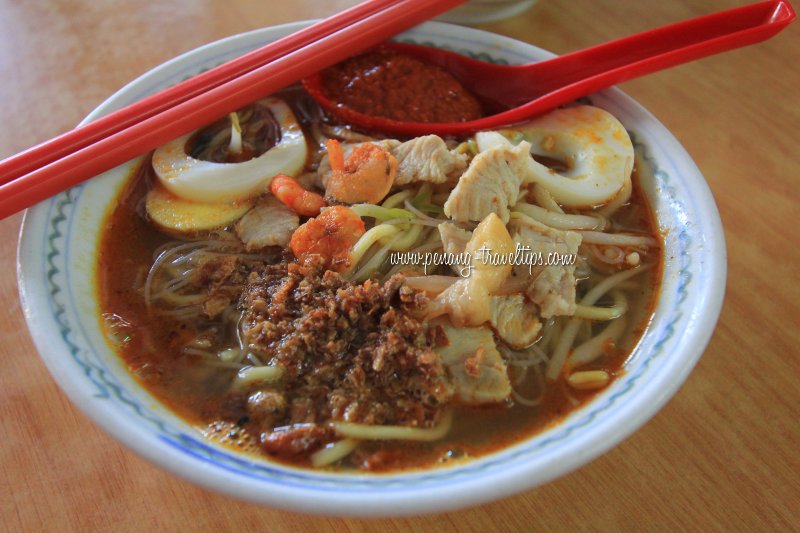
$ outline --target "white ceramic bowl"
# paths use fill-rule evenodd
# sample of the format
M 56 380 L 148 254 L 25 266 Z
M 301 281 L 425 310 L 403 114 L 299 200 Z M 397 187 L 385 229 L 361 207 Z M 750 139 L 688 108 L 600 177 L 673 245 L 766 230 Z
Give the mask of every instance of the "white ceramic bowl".
M 716 206 L 701 173 L 674 137 L 647 111 L 617 89 L 591 96 L 592 102 L 616 115 L 632 134 L 647 195 L 656 212 L 659 226 L 666 235 L 666 265 L 656 311 L 650 328 L 627 365 L 627 372 L 596 398 L 555 427 L 507 449 L 456 467 L 390 475 L 338 474 L 292 469 L 208 443 L 189 425 L 171 413 L 133 379 L 101 333 L 95 278 L 97 245 L 103 219 L 134 163 L 124 165 L 28 210 L 20 237 L 18 268 L 20 294 L 31 335 L 50 372 L 72 401 L 100 426 L 125 445 L 165 469 L 208 488 L 243 499 L 304 512 L 334 515 L 389 515 L 425 513 L 448 510 L 496 499 L 533 487 L 579 467 L 620 442 L 659 410 L 686 378 L 706 346 L 719 315 L 725 283 L 726 261 L 723 234 Z M 235 36 L 191 51 L 153 70 L 121 89 L 93 112 L 87 122 L 192 75 L 301 28 L 308 23 L 295 23 Z M 548 53 L 526 44 L 485 32 L 438 23 L 427 23 L 399 36 L 399 40 L 449 48 L 482 59 L 518 63 L 550 57 Z

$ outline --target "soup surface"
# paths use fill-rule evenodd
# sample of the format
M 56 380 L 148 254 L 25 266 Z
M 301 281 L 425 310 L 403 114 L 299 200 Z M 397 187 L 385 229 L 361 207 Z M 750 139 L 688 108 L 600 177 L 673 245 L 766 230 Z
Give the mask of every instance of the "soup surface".
M 242 110 L 152 155 L 126 184 L 102 234 L 98 272 L 103 321 L 110 341 L 132 372 L 152 393 L 211 440 L 296 466 L 373 471 L 429 467 L 473 458 L 510 445 L 556 423 L 611 383 L 648 325 L 661 272 L 661 243 L 649 208 L 637 182 L 630 140 L 612 116 L 589 106 L 573 106 L 519 127 L 463 139 L 384 139 L 373 133 L 358 132 L 324 114 L 298 86 Z M 258 160 L 269 176 L 255 185 L 238 174 L 214 174 Z M 287 161 L 302 142 L 304 148 L 295 169 Z M 286 156 L 277 164 L 268 155 L 282 150 Z

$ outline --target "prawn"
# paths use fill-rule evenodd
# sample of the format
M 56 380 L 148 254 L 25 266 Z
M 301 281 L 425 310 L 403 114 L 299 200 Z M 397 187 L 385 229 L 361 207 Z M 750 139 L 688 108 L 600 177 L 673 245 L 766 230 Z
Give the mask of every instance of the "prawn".
M 305 189 L 293 178 L 284 174 L 275 175 L 270 183 L 270 191 L 275 197 L 292 210 L 298 214 L 304 216 L 315 216 L 319 214 L 321 209 L 327 205 L 321 195 L 312 192 Z
M 328 151 L 331 171 L 326 184 L 326 198 L 337 202 L 350 204 L 363 203 L 377 204 L 387 195 L 393 184 L 397 171 L 398 163 L 396 158 L 386 150 L 372 143 L 364 143 L 355 147 L 345 162 L 340 142 L 331 138 L 326 144 Z
M 365 232 L 365 226 L 360 217 L 350 208 L 343 206 L 333 206 L 322 210 L 318 217 L 309 220 L 294 231 L 290 241 L 290 247 L 296 258 L 302 262 L 311 255 L 321 256 L 325 268 L 339 272 L 345 271 L 350 265 L 350 256 L 354 245 Z

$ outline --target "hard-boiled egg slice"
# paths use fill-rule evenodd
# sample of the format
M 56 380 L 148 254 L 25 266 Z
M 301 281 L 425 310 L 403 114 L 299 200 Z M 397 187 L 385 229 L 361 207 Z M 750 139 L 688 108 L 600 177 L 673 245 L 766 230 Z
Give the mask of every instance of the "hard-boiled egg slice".
M 296 176 L 304 166 L 307 154 L 307 146 L 301 127 L 288 105 L 278 98 L 264 98 L 255 104 L 267 106 L 281 127 L 281 138 L 279 143 L 258 157 L 239 163 L 217 163 L 196 159 L 187 154 L 186 143 L 195 133 L 188 134 L 158 148 L 153 155 L 152 164 L 160 183 L 168 190 L 183 199 L 208 203 L 228 202 L 246 199 L 266 192 L 273 175 L 282 174 Z
M 543 186 L 560 205 L 575 208 L 589 208 L 605 204 L 616 197 L 623 204 L 628 198 L 618 198 L 618 194 L 630 194 L 630 182 L 634 159 L 634 152 L 631 140 L 623 125 L 609 112 L 593 106 L 581 105 L 551 111 L 524 124 L 514 127 L 511 133 L 520 132 L 525 140 L 530 143 L 532 153 L 561 161 L 568 167 L 566 171 L 556 172 L 532 159 L 528 161 L 523 183 L 533 182 Z M 477 134 L 478 144 L 489 144 L 501 142 L 496 135 Z
M 203 203 L 181 198 L 164 189 L 160 184 L 156 183 L 148 193 L 146 199 L 146 211 L 151 221 L 166 232 L 174 234 L 191 234 L 225 227 L 239 220 L 254 205 L 254 200 L 246 200 L 223 203 Z

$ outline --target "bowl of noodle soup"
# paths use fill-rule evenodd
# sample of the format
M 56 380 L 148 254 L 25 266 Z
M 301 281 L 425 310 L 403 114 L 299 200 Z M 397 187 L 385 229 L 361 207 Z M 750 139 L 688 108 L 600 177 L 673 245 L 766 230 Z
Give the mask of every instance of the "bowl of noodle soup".
M 109 287 L 126 276 L 117 264 L 139 247 L 171 268 L 139 273 L 143 299 L 193 302 L 185 281 L 168 276 L 177 269 L 187 272 L 210 258 L 231 253 L 230 241 L 135 236 L 123 220 L 125 199 L 136 193 L 130 178 L 150 163 L 145 157 L 132 161 L 30 209 L 25 215 L 18 256 L 18 279 L 26 318 L 38 351 L 59 385 L 86 415 L 130 449 L 167 470 L 207 488 L 250 501 L 303 512 L 332 515 L 377 516 L 430 513 L 474 505 L 534 487 L 577 468 L 611 448 L 643 424 L 677 391 L 706 347 L 719 314 L 725 285 L 725 245 L 716 206 L 701 173 L 680 144 L 651 114 L 616 88 L 593 95 L 578 104 L 613 115 L 629 136 L 635 160 L 633 205 L 645 206 L 608 214 L 621 231 L 642 224 L 640 238 L 604 243 L 602 232 L 580 227 L 588 267 L 578 263 L 576 279 L 585 279 L 593 268 L 605 273 L 578 293 L 575 303 L 587 317 L 541 318 L 534 334 L 545 349 L 499 343 L 496 351 L 512 382 L 505 394 L 516 410 L 500 418 L 517 433 L 491 425 L 480 438 L 458 436 L 469 431 L 464 416 L 441 409 L 436 380 L 419 388 L 434 398 L 421 408 L 408 408 L 403 416 L 418 416 L 421 433 L 388 434 L 377 439 L 435 439 L 446 422 L 453 437 L 442 444 L 415 444 L 400 468 L 357 468 L 373 458 L 397 457 L 391 445 L 365 445 L 350 463 L 338 456 L 324 468 L 314 468 L 307 454 L 299 460 L 261 454 L 225 441 L 240 438 L 237 428 L 204 425 L 186 414 L 189 405 L 213 408 L 195 398 L 184 401 L 157 386 L 147 386 L 152 360 L 137 360 L 120 346 L 138 342 L 146 325 L 125 296 L 114 300 Z M 352 208 L 367 221 L 364 234 L 378 235 L 366 249 L 353 274 L 363 280 L 377 275 L 385 284 L 399 269 L 386 268 L 391 251 L 387 234 L 412 241 L 405 251 L 432 251 L 425 238 L 435 239 L 442 209 L 423 209 L 436 203 L 437 189 L 418 188 L 395 191 L 396 201 L 389 205 Z M 163 64 L 122 88 L 87 117 L 87 122 L 305 26 L 303 22 L 258 30 L 206 45 Z M 543 50 L 502 36 L 440 23 L 426 23 L 397 37 L 399 41 L 447 48 L 479 59 L 503 63 L 524 63 L 551 56 Z M 536 394 L 524 395 L 514 386 L 561 375 L 570 364 L 581 370 L 575 356 L 601 351 L 612 367 L 593 366 L 589 355 L 587 370 L 605 373 L 603 386 L 585 392 L 567 387 L 551 410 L 567 412 L 537 421 L 525 403 L 536 405 Z M 210 341 L 221 374 L 248 385 L 256 374 L 261 382 L 274 379 L 275 368 L 233 345 L 220 351 L 213 338 L 194 342 L 188 356 L 206 358 Z M 305 305 L 324 305 L 321 294 L 351 290 L 343 281 L 332 282 L 316 270 L 282 270 L 278 279 L 268 265 L 258 280 L 273 292 L 285 278 L 318 279 Z M 510 228 L 541 224 L 542 217 L 558 226 L 558 216 L 540 206 L 549 201 L 532 188 L 504 217 Z M 251 313 L 227 318 L 241 337 L 264 327 L 264 316 Z M 361 425 L 340 421 L 333 428 L 346 438 L 328 443 L 369 441 Z M 442 280 L 438 278 L 417 285 L 433 302 L 458 279 Z M 392 311 L 400 296 L 379 292 L 356 296 Z M 532 140 L 518 130 L 477 142 L 487 144 Z M 612 326 L 599 323 L 623 307 L 630 321 Z M 264 261 L 264 257 L 236 248 L 239 265 Z M 484 149 L 455 141 L 446 146 L 457 154 Z M 170 320 L 186 319 L 191 307 L 172 305 Z M 479 406 L 468 412 L 484 422 L 496 417 Z M 265 294 L 246 285 L 248 302 L 264 300 Z M 633 268 L 646 268 L 639 286 L 631 282 Z M 376 408 L 376 419 L 393 421 L 402 415 L 384 415 Z M 459 311 L 441 302 L 440 315 Z M 400 348 L 410 354 L 421 347 L 411 343 Z M 395 398 L 367 398 L 379 406 Z M 471 398 L 482 398 L 486 391 L 474 389 Z M 166 339 L 170 331 L 153 335 L 153 339 Z M 468 226 L 477 233 L 484 222 Z M 214 381 L 204 373 L 197 381 Z

